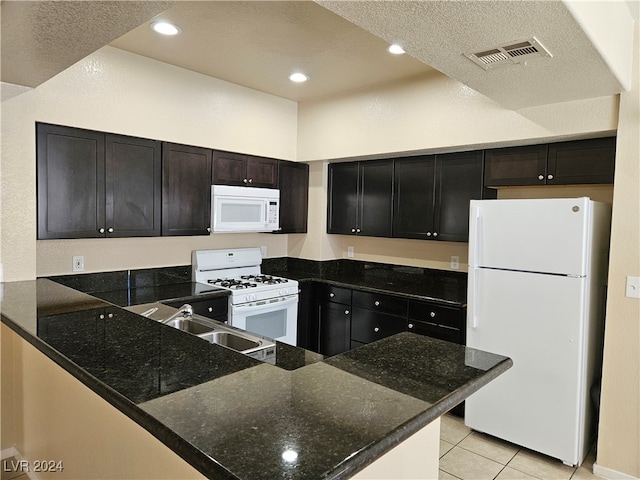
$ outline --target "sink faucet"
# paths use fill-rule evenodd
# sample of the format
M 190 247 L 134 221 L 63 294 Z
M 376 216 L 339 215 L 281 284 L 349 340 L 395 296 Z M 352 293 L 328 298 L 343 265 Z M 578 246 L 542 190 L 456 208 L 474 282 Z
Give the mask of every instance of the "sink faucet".
M 164 320 L 160 323 L 168 323 L 176 318 L 180 317 L 187 318 L 192 316 L 194 312 L 192 306 L 188 304 L 183 304 L 174 314 Z

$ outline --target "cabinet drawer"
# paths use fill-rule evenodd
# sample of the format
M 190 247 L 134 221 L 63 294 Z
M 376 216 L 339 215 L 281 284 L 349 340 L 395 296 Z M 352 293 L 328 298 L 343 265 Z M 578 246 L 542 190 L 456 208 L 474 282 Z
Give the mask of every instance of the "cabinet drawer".
M 408 331 L 418 334 L 463 345 L 465 344 L 465 337 L 464 332 L 456 328 L 448 327 L 427 322 L 415 321 L 409 320 Z
M 364 343 L 369 343 L 403 331 L 407 331 L 407 322 L 406 317 L 397 316 L 356 307 L 353 307 L 351 322 L 351 340 Z
M 353 306 L 395 315 L 406 317 L 407 315 L 407 308 L 408 301 L 404 299 L 387 295 L 366 292 L 358 291 L 353 291 Z
M 426 302 L 409 301 L 409 321 L 414 320 L 426 322 L 430 324 L 440 325 L 458 329 L 463 329 L 465 326 L 463 309 L 447 307 Z
M 228 297 L 221 297 L 194 301 L 184 301 L 167 303 L 167 305 L 178 308 L 187 303 L 192 306 L 194 313 L 200 315 L 220 321 L 227 321 L 228 307 Z
M 327 301 L 349 305 L 351 305 L 351 290 L 346 288 L 337 287 L 332 285 L 326 284 L 319 284 L 317 291 L 318 299 L 320 301 Z

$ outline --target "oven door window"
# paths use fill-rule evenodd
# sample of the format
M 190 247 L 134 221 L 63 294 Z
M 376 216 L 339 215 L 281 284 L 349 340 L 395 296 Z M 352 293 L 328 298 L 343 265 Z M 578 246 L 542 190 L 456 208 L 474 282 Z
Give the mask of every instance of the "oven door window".
M 253 314 L 247 314 L 245 320 L 246 330 L 275 339 L 283 337 L 287 334 L 287 309 L 280 309 L 278 310 Z

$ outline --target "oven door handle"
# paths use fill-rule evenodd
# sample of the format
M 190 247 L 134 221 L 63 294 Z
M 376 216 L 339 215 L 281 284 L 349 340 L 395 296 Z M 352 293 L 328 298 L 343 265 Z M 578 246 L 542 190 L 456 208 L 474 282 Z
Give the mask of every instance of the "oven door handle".
M 298 294 L 288 296 L 280 297 L 282 300 L 275 302 L 266 303 L 262 304 L 258 301 L 237 305 L 233 305 L 232 308 L 234 313 L 241 313 L 245 312 L 258 313 L 265 310 L 278 310 L 298 302 Z

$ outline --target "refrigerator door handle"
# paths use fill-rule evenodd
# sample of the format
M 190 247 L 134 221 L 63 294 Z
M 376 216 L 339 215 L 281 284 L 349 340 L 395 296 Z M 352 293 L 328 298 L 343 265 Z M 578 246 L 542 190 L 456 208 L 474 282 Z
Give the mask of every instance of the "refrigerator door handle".
M 477 276 L 479 272 L 479 269 L 473 268 L 470 275 L 469 280 L 471 283 L 471 289 L 470 289 L 472 293 L 471 298 L 471 321 L 470 328 L 476 329 L 478 325 L 478 305 L 479 301 L 478 292 L 478 285 Z
M 482 234 L 482 218 L 480 214 L 480 206 L 473 206 L 474 212 L 472 218 L 474 219 L 473 232 L 473 245 L 474 247 L 472 252 L 473 256 L 470 262 L 471 266 L 474 267 L 480 266 L 480 258 L 479 258 L 481 250 Z

